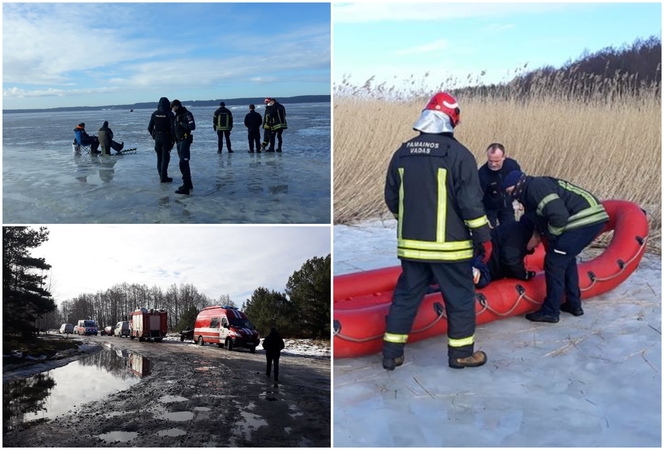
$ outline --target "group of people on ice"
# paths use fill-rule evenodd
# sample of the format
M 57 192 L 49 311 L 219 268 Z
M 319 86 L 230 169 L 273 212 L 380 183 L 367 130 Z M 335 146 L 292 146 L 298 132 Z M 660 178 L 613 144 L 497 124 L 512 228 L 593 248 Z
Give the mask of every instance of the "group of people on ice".
M 522 172 L 517 162 L 506 157 L 505 147 L 494 142 L 486 149 L 487 161 L 479 170 L 473 154 L 454 137 L 454 130 L 460 124 L 461 111 L 457 100 L 448 92 L 439 92 L 431 98 L 413 126 L 419 135 L 403 143 L 391 158 L 385 182 L 385 203 L 397 219 L 397 254 L 401 261 L 402 271 L 394 291 L 383 339 L 383 368 L 392 370 L 404 363 L 404 349 L 420 304 L 430 285 L 437 283 L 442 293 L 448 322 L 448 365 L 453 368 L 477 367 L 487 363 L 487 354 L 474 348 L 476 323 L 475 290 L 494 280 L 507 277 L 527 280 L 536 275 L 524 267 L 524 257 L 543 240 L 546 251 L 544 261 L 546 296 L 540 309 L 527 315 L 527 319 L 535 322 L 558 323 L 561 310 L 577 317 L 583 314 L 576 257 L 598 235 L 609 218 L 601 202 L 590 192 L 564 180 L 546 176 L 530 176 Z M 518 202 L 523 215 L 516 221 L 513 202 Z

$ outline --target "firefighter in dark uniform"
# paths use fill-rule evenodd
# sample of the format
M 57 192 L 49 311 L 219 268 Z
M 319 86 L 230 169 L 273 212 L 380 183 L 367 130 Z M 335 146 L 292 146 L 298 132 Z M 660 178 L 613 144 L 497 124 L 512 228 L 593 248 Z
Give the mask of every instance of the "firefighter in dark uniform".
M 271 152 L 275 152 L 275 139 L 277 143 L 276 152 L 282 152 L 282 145 L 283 141 L 282 136 L 283 131 L 288 128 L 286 118 L 286 111 L 284 106 L 276 101 L 276 99 L 272 99 L 268 106 L 269 106 L 269 111 L 267 119 L 270 127 L 269 143 L 269 147 L 266 151 Z
M 148 130 L 154 141 L 154 148 L 157 155 L 157 168 L 161 183 L 168 183 L 174 180 L 168 176 L 168 168 L 170 160 L 170 152 L 174 146 L 175 140 L 172 131 L 174 116 L 170 106 L 170 100 L 166 97 L 162 97 L 159 101 L 157 110 L 153 112 L 148 125 Z
M 398 221 L 397 235 L 398 245 L 397 254 L 401 261 L 402 271 L 395 288 L 383 340 L 383 368 L 392 370 L 404 362 L 404 348 L 419 306 L 429 285 L 436 281 L 441 288 L 448 322 L 448 350 L 449 366 L 455 368 L 483 366 L 487 359 L 485 352 L 474 350 L 475 318 L 475 297 L 471 261 L 474 255 L 474 248 L 479 250 L 487 262 L 491 254 L 490 227 L 483 208 L 476 161 L 470 151 L 453 137 L 453 132 L 460 120 L 460 111 L 456 99 L 448 93 L 441 92 L 432 97 L 413 127 L 420 135 L 406 142 L 395 152 L 390 162 L 385 185 L 385 202 Z
M 490 260 L 484 265 L 479 257 L 473 258 L 473 269 L 475 285 L 479 288 L 483 288 L 493 281 L 507 278 L 511 278 L 526 281 L 535 276 L 535 272 L 526 270 L 525 261 L 526 256 L 534 253 L 534 249 L 540 244 L 541 240 L 539 233 L 534 227 L 534 223 L 525 216 L 521 216 L 521 220 L 502 224 L 491 230 L 492 251 Z
M 264 135 L 263 140 L 261 144 L 261 149 L 265 150 L 270 142 L 270 127 L 269 123 L 270 105 L 272 99 L 268 97 L 264 100 L 265 108 L 263 117 L 263 121 Z
M 217 153 L 222 153 L 223 147 L 223 142 L 225 137 L 228 153 L 232 153 L 230 136 L 233 125 L 233 118 L 232 113 L 229 109 L 225 107 L 225 102 L 220 102 L 220 107 L 213 113 L 213 129 L 217 132 L 218 140 L 218 149 Z
M 515 170 L 521 170 L 518 162 L 511 158 L 507 157 L 504 146 L 499 143 L 492 143 L 486 148 L 487 162 L 478 169 L 481 188 L 484 192 L 483 201 L 487 217 L 494 228 L 500 224 L 515 222 L 515 216 L 511 198 L 501 189 L 502 182 L 509 173 Z
M 195 123 L 193 115 L 183 106 L 179 100 L 175 100 L 171 102 L 171 106 L 175 114 L 173 133 L 175 137 L 179 159 L 179 165 L 182 175 L 183 185 L 178 188 L 174 193 L 188 195 L 193 188 L 190 169 L 190 147 L 193 140 L 193 136 L 191 132 L 195 130 Z
M 502 187 L 512 198 L 518 200 L 524 207 L 524 213 L 532 219 L 546 242 L 545 266 L 546 294 L 542 307 L 538 311 L 526 315 L 527 319 L 537 322 L 558 323 L 561 310 L 576 316 L 583 315 L 581 301 L 576 256 L 595 239 L 609 219 L 608 215 L 599 200 L 589 192 L 566 181 L 550 177 L 536 177 L 528 176 L 520 171 L 512 171 L 503 182 Z M 563 294 L 566 298 L 566 303 L 561 305 Z

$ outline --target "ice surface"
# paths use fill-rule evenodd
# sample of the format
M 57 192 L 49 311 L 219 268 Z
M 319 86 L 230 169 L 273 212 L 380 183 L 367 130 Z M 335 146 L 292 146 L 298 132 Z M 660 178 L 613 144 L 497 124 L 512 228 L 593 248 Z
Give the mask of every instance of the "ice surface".
M 159 183 L 153 140 L 146 129 L 153 110 L 119 110 L 3 114 L 3 223 L 9 224 L 98 223 L 242 223 L 317 224 L 330 222 L 330 154 L 330 103 L 316 104 L 286 104 L 289 128 L 283 133 L 283 153 L 248 154 L 247 132 L 243 122 L 247 107 L 233 107 L 235 125 L 231 135 L 234 154 L 217 154 L 217 136 L 212 126 L 212 117 L 215 107 L 191 107 L 197 125 L 191 150 L 191 168 L 194 190 L 189 197 L 173 193 L 182 184 L 176 148 L 172 149 L 169 171 L 174 183 Z M 126 148 L 138 147 L 137 153 L 120 156 L 75 155 L 72 150 L 73 129 L 80 122 L 85 122 L 88 134 L 96 136 L 104 120 L 108 120 L 116 141 L 124 141 Z
M 519 316 L 477 326 L 475 347 L 488 353 L 488 364 L 479 368 L 456 370 L 447 367 L 447 337 L 443 336 L 406 345 L 404 365 L 389 373 L 382 368 L 380 355 L 334 360 L 333 380 L 334 410 L 333 447 L 661 447 L 661 256 L 646 254 L 639 267 L 624 283 L 608 293 L 583 301 L 585 316 L 576 317 L 563 313 L 558 324 L 535 324 Z M 334 226 L 334 275 L 356 271 L 397 265 L 395 221 L 377 221 L 358 226 Z

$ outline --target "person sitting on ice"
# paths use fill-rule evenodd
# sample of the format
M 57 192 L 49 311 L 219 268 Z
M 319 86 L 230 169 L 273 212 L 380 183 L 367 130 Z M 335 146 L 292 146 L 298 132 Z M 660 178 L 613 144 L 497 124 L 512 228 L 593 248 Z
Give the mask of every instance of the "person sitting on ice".
M 483 288 L 491 282 L 499 279 L 510 278 L 527 281 L 534 276 L 535 272 L 526 270 L 524 259 L 528 254 L 532 254 L 541 241 L 540 233 L 535 229 L 534 224 L 527 216 L 522 216 L 518 222 L 508 222 L 500 225 L 491 230 L 492 253 L 488 262 L 483 263 L 480 256 L 474 257 L 472 262 L 474 282 L 477 288 Z
M 89 136 L 85 130 L 85 123 L 79 123 L 74 130 L 76 138 L 76 142 L 81 145 L 86 146 L 91 146 L 91 154 L 98 154 L 100 153 L 97 149 L 99 145 L 99 141 L 97 137 Z
M 113 140 L 113 131 L 107 126 L 109 125 L 108 121 L 104 121 L 102 126 L 98 132 L 98 138 L 99 144 L 101 148 L 101 153 L 105 155 L 110 155 L 110 150 L 111 148 L 117 152 L 116 154 L 120 154 L 122 149 L 124 148 L 124 143 L 118 143 Z

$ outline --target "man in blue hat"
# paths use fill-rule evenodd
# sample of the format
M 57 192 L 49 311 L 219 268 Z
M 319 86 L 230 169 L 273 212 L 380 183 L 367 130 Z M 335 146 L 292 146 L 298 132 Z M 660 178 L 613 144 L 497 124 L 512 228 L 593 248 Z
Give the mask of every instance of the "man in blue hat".
M 583 315 L 580 292 L 576 256 L 595 239 L 609 219 L 604 207 L 596 197 L 587 191 L 566 181 L 550 177 L 538 177 L 528 176 L 520 171 L 511 171 L 502 183 L 502 188 L 505 192 L 524 206 L 525 213 L 534 223 L 547 242 L 545 260 L 546 297 L 541 308 L 537 311 L 526 315 L 527 319 L 536 322 L 558 323 L 561 310 L 576 316 Z M 560 305 L 564 293 L 567 302 Z

